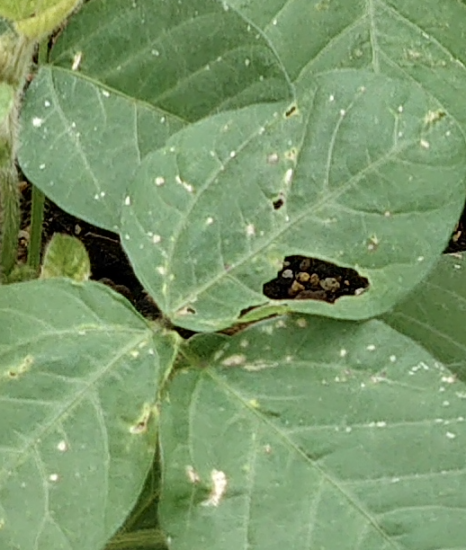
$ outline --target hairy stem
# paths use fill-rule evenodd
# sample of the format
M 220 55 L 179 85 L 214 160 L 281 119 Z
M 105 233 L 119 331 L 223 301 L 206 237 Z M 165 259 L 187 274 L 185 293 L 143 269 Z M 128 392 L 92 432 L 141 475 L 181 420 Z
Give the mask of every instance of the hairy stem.
M 6 32 L 0 38 L 0 82 L 10 85 L 15 91 L 15 97 L 10 111 L 0 123 L 0 248 L 0 260 L 3 271 L 3 278 L 7 276 L 14 266 L 16 260 L 20 219 L 18 176 L 15 163 L 17 149 L 18 117 L 18 108 L 21 94 L 31 62 L 34 48 L 34 42 L 26 38 L 18 36 L 11 32 Z

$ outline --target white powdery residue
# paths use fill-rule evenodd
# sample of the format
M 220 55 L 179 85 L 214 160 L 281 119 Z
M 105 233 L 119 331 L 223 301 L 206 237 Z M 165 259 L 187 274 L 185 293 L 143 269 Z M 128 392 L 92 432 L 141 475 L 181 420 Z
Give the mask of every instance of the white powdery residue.
M 396 362 L 397 358 L 396 355 L 391 355 L 389 358 L 390 362 Z
M 39 128 L 41 127 L 45 120 L 39 117 L 35 117 L 32 119 L 32 123 L 34 127 Z
M 429 149 L 430 148 L 430 144 L 427 140 L 423 139 L 421 139 L 420 142 L 421 147 L 425 149 Z
M 377 422 L 376 423 L 376 427 L 386 427 L 387 425 L 388 424 L 384 421 L 379 421 Z
M 279 160 L 279 155 L 275 152 L 268 155 L 267 160 L 268 163 L 274 165 L 272 164 L 277 164 Z
M 68 450 L 68 446 L 65 440 L 61 440 L 57 445 L 57 448 L 60 452 L 64 452 Z
M 329 101 L 332 102 L 336 101 L 335 100 L 335 97 L 332 93 L 329 97 Z
M 185 470 L 189 481 L 194 484 L 198 483 L 201 481 L 199 476 L 192 465 L 188 465 Z
M 72 71 L 77 71 L 79 68 L 82 58 L 82 53 L 83 52 L 79 51 L 74 55 L 72 63 Z
M 292 170 L 291 168 L 286 171 L 284 178 L 285 183 L 288 185 L 291 183 L 293 176 L 293 168 Z
M 246 58 L 244 62 L 245 66 L 247 67 L 249 66 L 251 62 L 250 59 Z
M 372 344 L 369 345 L 365 348 L 369 351 L 374 351 L 376 348 L 376 346 Z
M 163 266 L 158 266 L 156 269 L 159 274 L 163 276 L 165 276 L 167 272 L 166 268 Z
M 55 482 L 58 481 L 59 477 L 58 474 L 54 473 L 49 475 L 49 479 L 51 482 Z
M 441 381 L 446 383 L 451 384 L 455 382 L 456 381 L 456 377 L 453 375 L 449 375 L 451 376 L 443 376 L 441 379 Z
M 124 203 L 126 206 L 130 206 L 131 204 L 131 200 L 130 196 L 126 196 L 125 199 Z
M 154 181 L 156 186 L 161 186 L 165 184 L 165 179 L 161 176 L 157 176 Z
M 182 184 L 185 189 L 190 193 L 193 193 L 194 189 L 194 187 L 190 184 L 186 182 L 183 181 Z
M 215 469 L 211 471 L 212 489 L 211 493 L 206 501 L 202 502 L 202 506 L 218 506 L 221 500 L 225 493 L 228 483 L 225 473 L 221 471 Z
M 450 405 L 450 402 L 446 400 L 447 401 L 443 401 L 442 404 L 442 406 L 447 407 Z
M 301 328 L 306 328 L 307 326 L 307 322 L 305 318 L 300 318 L 296 320 L 296 325 Z
M 236 157 L 236 153 L 235 151 L 231 151 L 230 154 L 230 158 L 234 158 Z
M 51 104 L 49 100 L 45 100 L 44 102 L 44 106 L 47 108 L 50 107 Z
M 244 355 L 240 354 L 234 354 L 224 359 L 221 363 L 224 366 L 237 366 L 242 365 L 246 361 L 246 357 Z
M 161 236 L 156 234 L 155 233 L 152 237 L 152 242 L 153 244 L 157 244 L 161 242 Z
M 210 225 L 214 223 L 214 218 L 212 217 L 208 217 L 206 220 L 206 225 Z
M 452 433 L 454 432 L 452 432 L 447 431 L 449 432 L 445 432 L 447 433 L 445 434 L 448 439 L 454 439 L 456 438 L 456 434 Z
M 45 169 L 45 166 L 47 166 L 43 163 L 39 165 L 39 169 L 41 170 Z
M 420 262 L 424 261 L 425 257 L 424 259 L 424 256 L 419 256 L 417 259 L 418 262 Z
M 345 357 L 347 354 L 347 350 L 345 349 L 341 349 L 340 352 L 340 357 Z
M 399 113 L 402 113 L 403 111 L 403 107 L 404 106 L 400 105 L 397 110 L 398 110 Z
M 255 228 L 254 224 L 248 224 L 246 228 L 246 235 L 249 237 L 251 237 L 255 235 Z
M 276 18 L 274 19 L 273 19 L 272 23 L 275 27 L 276 26 L 278 22 Z
M 346 110 L 342 109 L 340 109 L 340 114 L 342 117 L 345 116 L 346 112 Z
M 102 95 L 107 98 L 110 97 L 110 93 L 106 90 L 102 90 Z

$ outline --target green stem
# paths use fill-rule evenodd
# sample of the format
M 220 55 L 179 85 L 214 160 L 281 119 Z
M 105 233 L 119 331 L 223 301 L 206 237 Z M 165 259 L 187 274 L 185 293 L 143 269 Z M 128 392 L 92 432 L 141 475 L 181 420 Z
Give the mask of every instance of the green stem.
M 45 195 L 37 187 L 33 185 L 32 190 L 31 224 L 30 229 L 30 238 L 28 252 L 27 264 L 36 271 L 39 269 L 40 263 L 40 257 L 42 241 L 42 229 L 44 214 L 44 209 Z
M 0 244 L 1 248 L 0 259 L 0 266 L 3 271 L 2 275 L 5 279 L 13 268 L 16 262 L 20 221 L 18 178 L 15 162 L 17 146 L 18 114 L 19 100 L 31 62 L 34 45 L 33 41 L 7 32 L 0 37 L 0 82 L 11 86 L 14 90 L 15 97 L 10 111 L 0 123 L 0 218 L 1 226 Z
M 32 196 L 31 217 L 30 238 L 28 252 L 27 264 L 36 271 L 39 269 L 40 263 L 40 257 L 42 241 L 42 230 L 44 214 L 44 210 L 45 196 L 36 186 L 32 185 Z M 48 36 L 39 43 L 38 60 L 38 64 L 41 65 L 47 63 L 48 55 Z
M 0 263 L 4 277 L 8 276 L 15 264 L 17 255 L 18 237 L 20 222 L 20 214 L 17 171 L 15 167 L 7 162 L 0 168 L 0 187 L 2 227 Z

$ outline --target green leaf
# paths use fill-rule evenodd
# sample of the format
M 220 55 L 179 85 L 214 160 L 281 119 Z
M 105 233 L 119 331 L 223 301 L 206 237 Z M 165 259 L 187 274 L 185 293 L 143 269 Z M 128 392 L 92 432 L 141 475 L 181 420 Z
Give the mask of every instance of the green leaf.
M 121 200 L 128 184 L 146 149 L 163 145 L 167 137 L 183 125 L 171 117 L 162 115 L 160 111 L 140 102 L 129 99 L 114 91 L 110 92 L 99 85 L 69 71 L 58 71 L 46 66 L 41 70 L 28 89 L 27 98 L 21 114 L 22 126 L 19 160 L 22 168 L 28 178 L 56 203 L 69 212 L 89 222 L 113 231 L 118 230 Z
M 463 1 L 451 0 L 423 0 L 421 10 L 418 0 L 352 0 L 292 0 L 228 0 L 228 4 L 261 29 L 273 47 L 286 70 L 290 80 L 304 87 L 311 85 L 316 74 L 338 68 L 361 68 L 415 82 L 439 102 L 466 132 L 466 112 L 461 98 L 466 85 L 466 51 L 464 47 L 464 28 L 466 17 L 466 5 Z
M 166 540 L 166 536 L 160 528 L 158 521 L 158 505 L 160 489 L 160 457 L 157 455 L 152 467 L 147 478 L 143 489 L 136 505 L 122 527 L 107 544 L 104 550 L 167 550 Z
M 31 16 L 21 20 L 16 20 L 15 27 L 16 31 L 26 37 L 38 41 L 45 38 L 56 28 L 65 21 L 65 20 L 81 2 L 81 0 L 42 0 L 40 1 L 36 0 L 27 2 L 35 7 L 32 14 L 26 14 Z
M 118 230 L 122 196 L 142 158 L 149 152 L 165 145 L 167 138 L 191 122 L 219 111 L 292 96 L 291 86 L 275 53 L 261 33 L 236 13 L 224 11 L 221 3 L 210 0 L 194 0 L 177 4 L 160 0 L 139 0 L 135 3 L 124 0 L 95 0 L 85 5 L 72 20 L 52 51 L 52 65 L 42 69 L 27 91 L 22 117 L 20 164 L 27 177 L 55 202 L 67 211 L 96 225 L 112 230 Z
M 445 246 L 462 208 L 466 154 L 462 132 L 447 115 L 435 117 L 439 106 L 414 85 L 377 75 L 352 70 L 336 71 L 315 78 L 316 90 L 299 98 L 292 115 L 288 104 L 256 106 L 212 117 L 178 133 L 169 140 L 167 147 L 145 158 L 125 200 L 122 222 L 123 244 L 140 279 L 167 316 L 176 324 L 194 330 L 215 330 L 231 325 L 245 308 L 273 303 L 262 294 L 263 284 L 276 277 L 285 256 L 296 255 L 315 257 L 354 269 L 369 279 L 370 289 L 359 297 L 342 297 L 333 304 L 312 300 L 272 302 L 294 310 L 341 318 L 359 319 L 385 312 L 425 276 Z M 274 208 L 278 198 L 284 206 Z
M 67 277 L 78 282 L 83 282 L 89 279 L 91 272 L 90 260 L 85 247 L 81 241 L 74 237 L 67 235 L 55 234 L 45 249 L 43 262 L 41 270 L 41 278 L 45 279 L 59 277 Z
M 163 475 L 160 517 L 174 550 L 308 549 L 427 550 L 435 548 L 462 548 L 466 535 L 464 512 L 466 504 L 466 480 L 463 461 L 466 452 L 465 387 L 425 350 L 381 322 L 353 323 L 292 315 L 257 324 L 232 338 L 210 335 L 194 337 L 183 352 L 191 358 L 169 387 L 160 420 Z
M 78 284 L 58 279 L 10 285 L 0 288 L 0 414 L 0 548 L 27 550 L 99 550 L 122 523 L 138 497 L 154 456 L 157 424 L 155 406 L 160 380 L 173 363 L 176 341 L 166 335 L 153 333 L 145 321 L 116 293 L 97 283 Z
M 123 92 L 129 96 L 148 103 L 189 122 L 198 120 L 218 111 L 237 108 L 255 103 L 277 101 L 291 96 L 292 90 L 280 61 L 261 32 L 247 19 L 228 7 L 227 3 L 214 0 L 193 0 L 173 4 L 164 0 L 139 0 L 135 4 L 124 0 L 94 0 L 73 20 L 52 54 L 54 64 L 63 68 L 70 67 L 78 50 L 82 55 L 80 71 L 106 86 Z
M 464 322 L 466 310 L 466 292 L 465 261 L 463 253 L 443 256 L 430 275 L 422 284 L 415 288 L 411 294 L 391 312 L 384 316 L 384 321 L 391 326 L 407 335 L 424 347 L 440 361 L 444 363 L 464 381 L 466 377 L 466 334 L 464 328 Z

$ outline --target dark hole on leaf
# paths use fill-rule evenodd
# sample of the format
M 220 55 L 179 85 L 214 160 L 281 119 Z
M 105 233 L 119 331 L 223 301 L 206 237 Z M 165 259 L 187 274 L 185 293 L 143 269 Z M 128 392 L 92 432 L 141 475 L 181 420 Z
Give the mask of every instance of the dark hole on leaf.
M 286 111 L 285 116 L 288 118 L 292 116 L 294 114 L 296 114 L 297 110 L 297 106 L 295 105 L 293 105 Z
M 280 197 L 279 198 L 273 201 L 273 206 L 275 210 L 279 210 L 283 205 L 284 204 L 284 200 Z
M 287 256 L 284 261 L 282 269 L 278 272 L 276 278 L 264 284 L 263 292 L 268 298 L 278 300 L 292 299 L 297 300 L 318 300 L 333 303 L 343 295 L 359 295 L 369 288 L 369 280 L 359 275 L 354 269 L 344 267 L 322 260 L 301 256 Z
M 16 378 L 18 375 L 19 374 L 15 371 L 9 371 L 8 374 L 9 377 L 12 378 Z

